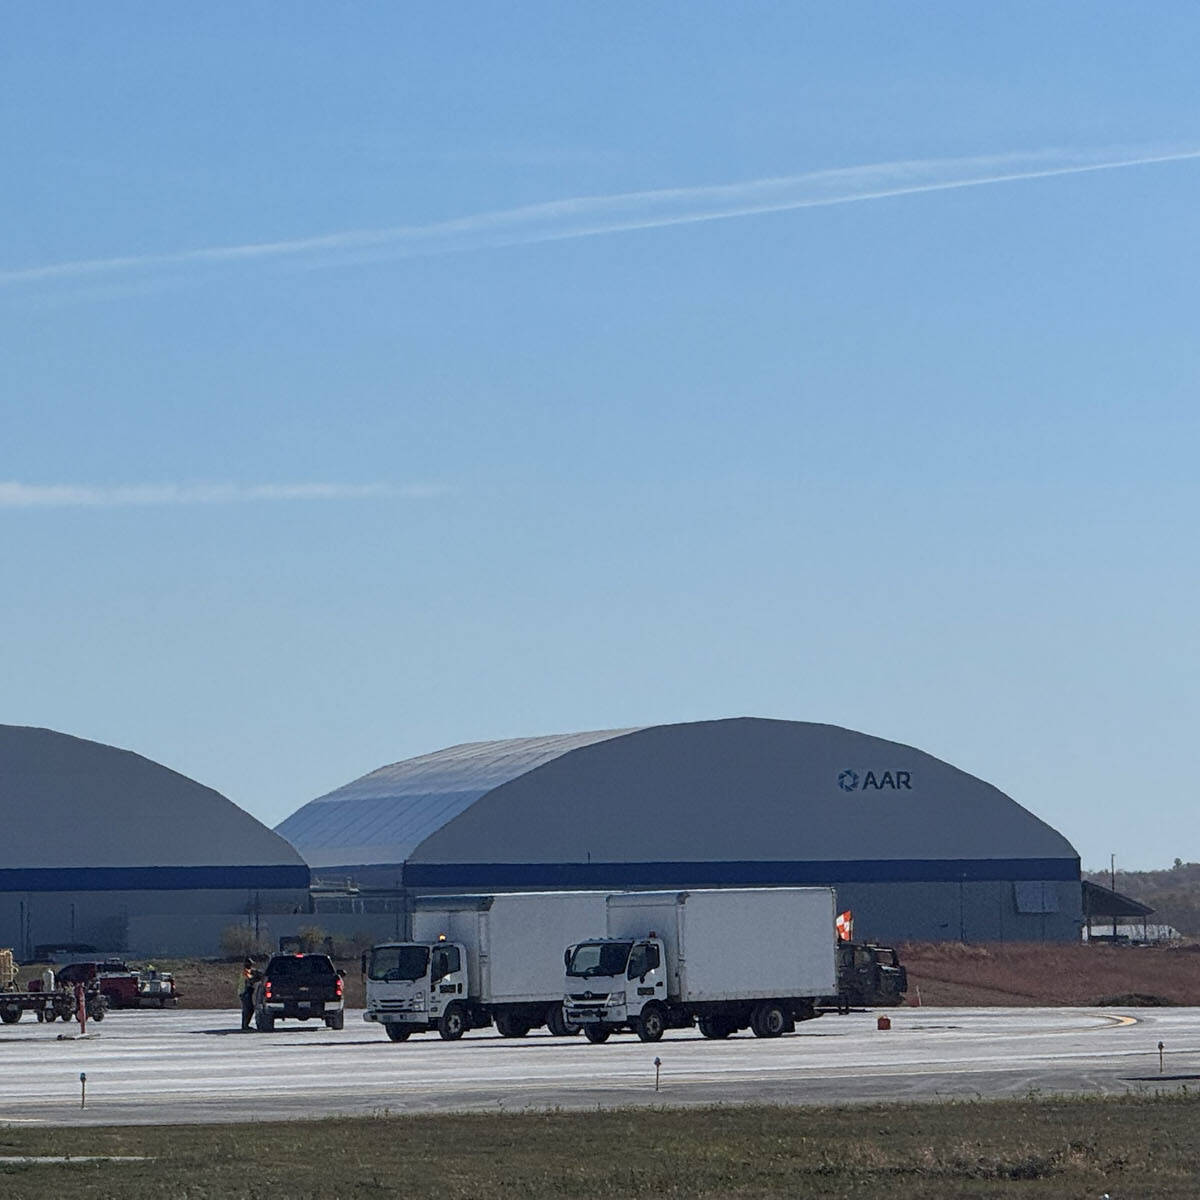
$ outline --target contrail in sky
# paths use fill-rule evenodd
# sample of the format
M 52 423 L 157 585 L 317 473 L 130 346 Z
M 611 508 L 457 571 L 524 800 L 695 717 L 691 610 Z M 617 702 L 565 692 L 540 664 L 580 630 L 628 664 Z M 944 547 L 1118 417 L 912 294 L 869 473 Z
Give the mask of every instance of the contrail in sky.
M 578 197 L 424 224 L 344 231 L 306 238 L 219 246 L 166 253 L 77 260 L 0 271 L 0 286 L 30 285 L 127 274 L 294 259 L 318 265 L 349 261 L 435 254 L 585 237 L 980 186 L 1199 159 L 1200 149 L 1143 150 L 1076 151 L 1048 150 L 1032 153 L 891 162 L 725 184 Z
M 105 507 L 222 504 L 256 501 L 314 501 L 402 498 L 422 499 L 444 494 L 447 489 L 433 485 L 415 485 L 319 483 L 293 484 L 172 484 L 134 485 L 28 484 L 15 481 L 0 481 L 0 508 Z

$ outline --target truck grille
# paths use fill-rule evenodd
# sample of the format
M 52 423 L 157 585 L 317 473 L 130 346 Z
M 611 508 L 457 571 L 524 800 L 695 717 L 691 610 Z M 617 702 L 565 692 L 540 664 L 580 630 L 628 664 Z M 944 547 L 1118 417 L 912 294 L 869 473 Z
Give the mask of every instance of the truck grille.
M 400 1012 L 419 1011 L 424 1010 L 424 1005 L 414 998 L 408 999 L 393 999 L 377 1001 L 373 1007 L 376 1011 L 394 1013 Z

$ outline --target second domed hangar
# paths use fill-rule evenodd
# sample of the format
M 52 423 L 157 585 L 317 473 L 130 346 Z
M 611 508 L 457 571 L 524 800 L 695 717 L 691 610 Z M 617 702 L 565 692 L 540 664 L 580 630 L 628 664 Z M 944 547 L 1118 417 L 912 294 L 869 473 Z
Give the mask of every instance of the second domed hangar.
M 832 725 L 752 718 L 731 719 L 463 745 L 383 767 L 302 807 L 278 826 L 318 875 L 423 892 L 585 888 L 642 889 L 768 885 L 832 885 L 838 890 L 839 906 L 854 910 L 858 936 L 892 940 L 1077 940 L 1081 921 L 1079 857 L 1063 836 L 997 788 L 916 748 Z

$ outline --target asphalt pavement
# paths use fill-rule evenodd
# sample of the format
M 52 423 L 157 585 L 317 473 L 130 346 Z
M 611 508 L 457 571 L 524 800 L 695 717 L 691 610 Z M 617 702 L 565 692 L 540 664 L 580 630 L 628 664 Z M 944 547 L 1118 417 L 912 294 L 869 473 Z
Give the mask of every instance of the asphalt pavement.
M 77 1025 L 38 1024 L 27 1014 L 19 1024 L 0 1026 L 0 1124 L 154 1124 L 310 1118 L 340 1114 L 365 1114 L 730 1103 L 824 1104 L 1068 1093 L 1102 1094 L 1173 1089 L 1200 1084 L 1200 1008 L 1135 1009 L 905 1008 L 886 1011 L 892 1029 L 878 1030 L 876 1011 L 824 1016 L 777 1040 L 760 1040 L 746 1033 L 724 1041 L 707 1041 L 694 1031 L 671 1031 L 657 1044 L 643 1044 L 633 1035 L 616 1035 L 603 1046 L 535 1031 L 523 1039 L 502 1039 L 489 1028 L 448 1044 L 431 1033 L 393 1045 L 380 1028 L 348 1010 L 342 1032 L 315 1023 L 281 1022 L 274 1033 L 239 1032 L 237 1011 L 114 1011 L 79 1039 Z M 81 1106 L 81 1074 L 86 1074 L 86 1106 Z

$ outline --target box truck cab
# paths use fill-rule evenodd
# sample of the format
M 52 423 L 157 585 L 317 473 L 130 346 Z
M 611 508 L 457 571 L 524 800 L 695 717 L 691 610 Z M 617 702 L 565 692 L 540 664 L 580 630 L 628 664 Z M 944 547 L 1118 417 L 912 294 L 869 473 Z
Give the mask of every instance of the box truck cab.
M 444 1040 L 457 1040 L 468 1030 L 494 1024 L 503 1037 L 522 1037 L 531 1030 L 545 1025 L 555 1037 L 579 1033 L 564 1015 L 562 946 L 604 925 L 606 892 L 546 892 L 420 897 L 413 904 L 411 941 L 377 944 L 366 957 L 366 1021 L 383 1024 L 391 1041 L 405 1041 L 412 1033 L 436 1030 Z
M 567 1019 L 582 1026 L 589 1041 L 600 1043 L 619 1030 L 635 1031 L 643 1041 L 657 1041 L 667 1029 L 698 1025 L 705 1038 L 724 1038 L 747 1027 L 760 1037 L 776 1037 L 795 1028 L 795 1022 L 816 1016 L 816 1002 L 836 986 L 833 891 L 826 888 L 753 888 L 609 894 L 605 905 L 606 936 L 586 939 L 569 946 L 565 955 L 565 1002 Z
M 589 1041 L 603 1042 L 615 1028 L 634 1029 L 643 1041 L 658 1041 L 671 1019 L 665 967 L 665 951 L 662 941 L 653 935 L 643 940 L 625 939 L 600 939 L 577 944 L 566 951 L 566 1005 L 569 1019 L 580 1025 Z M 691 1025 L 691 1018 L 679 1024 Z
M 366 957 L 367 1009 L 363 1019 L 383 1024 L 390 1040 L 405 1041 L 413 1032 L 436 1030 L 444 1040 L 457 1040 L 471 1026 L 491 1023 L 477 1013 L 472 1014 L 467 1003 L 466 947 L 443 940 L 432 944 L 412 942 L 385 943 L 373 947 Z

